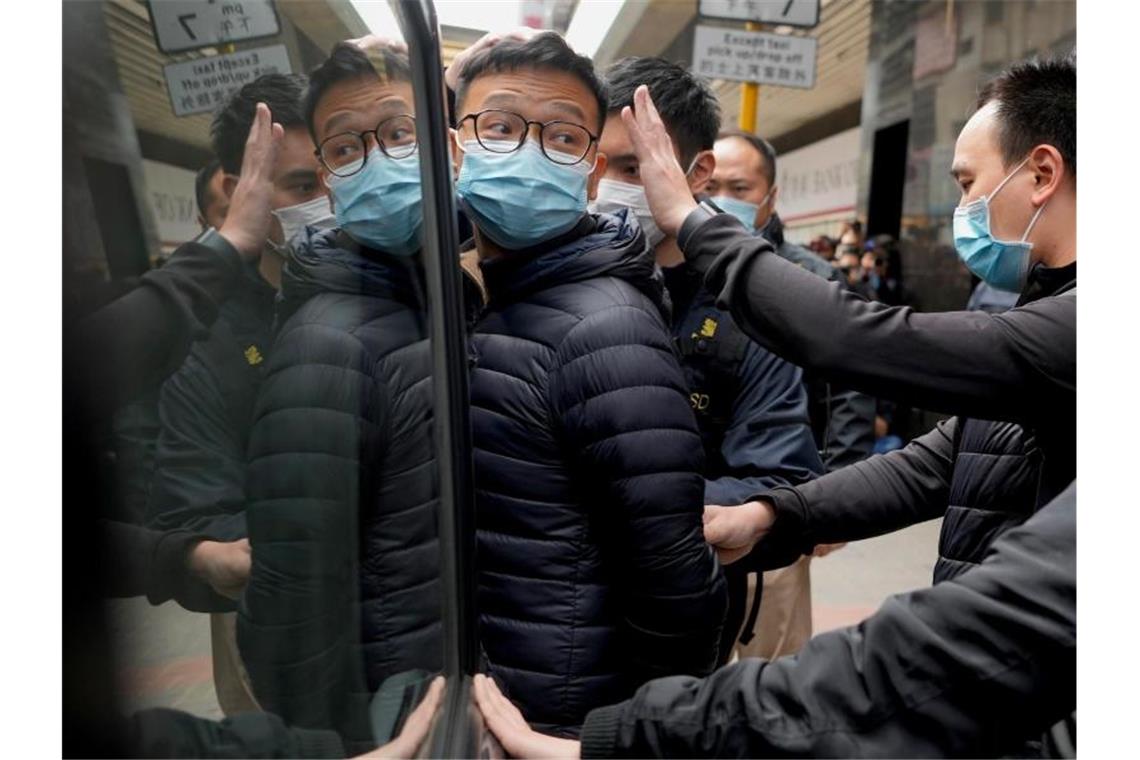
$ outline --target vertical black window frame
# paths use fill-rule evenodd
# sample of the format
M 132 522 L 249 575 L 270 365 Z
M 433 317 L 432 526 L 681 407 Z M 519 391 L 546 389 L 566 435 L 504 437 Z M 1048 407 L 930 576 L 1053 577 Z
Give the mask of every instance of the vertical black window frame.
M 475 555 L 473 467 L 469 405 L 468 354 L 459 253 L 459 240 L 449 141 L 449 125 L 438 21 L 432 0 L 389 0 L 408 47 L 415 101 L 424 205 L 423 259 L 430 304 L 436 442 L 440 482 L 440 569 L 443 593 L 444 663 L 447 691 L 425 754 L 432 757 L 471 757 L 484 755 L 488 737 L 471 699 L 471 678 L 478 668 Z

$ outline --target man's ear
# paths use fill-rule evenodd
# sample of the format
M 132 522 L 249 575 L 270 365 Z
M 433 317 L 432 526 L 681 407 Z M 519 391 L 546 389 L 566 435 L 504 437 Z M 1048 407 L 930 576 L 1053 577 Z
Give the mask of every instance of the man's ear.
M 463 152 L 459 147 L 459 139 L 457 130 L 450 128 L 449 133 L 451 138 L 449 145 L 453 166 L 453 177 L 457 178 L 462 164 L 463 156 Z
M 688 179 L 691 192 L 695 195 L 705 190 L 715 171 L 716 162 L 713 150 L 703 150 L 697 154 L 691 169 L 688 175 Z
M 779 193 L 779 187 L 778 185 L 771 188 L 769 200 L 768 205 L 770 210 L 774 211 L 776 203 L 778 199 Z
M 608 162 L 607 156 L 603 153 L 598 152 L 596 156 L 595 166 L 588 178 L 587 193 L 587 200 L 592 201 L 596 199 L 598 186 L 605 173 Z
M 228 202 L 232 197 L 239 180 L 239 176 L 227 173 L 224 173 L 222 183 L 222 191 Z
M 1031 202 L 1038 207 L 1046 202 L 1057 192 L 1067 173 L 1067 169 L 1059 152 L 1054 146 L 1043 144 L 1037 146 L 1031 154 L 1029 164 L 1035 174 L 1035 184 Z

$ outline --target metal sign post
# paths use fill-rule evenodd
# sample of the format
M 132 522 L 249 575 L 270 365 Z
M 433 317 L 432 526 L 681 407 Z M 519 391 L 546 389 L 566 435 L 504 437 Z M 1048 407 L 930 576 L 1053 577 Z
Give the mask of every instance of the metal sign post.
M 759 91 L 759 84 L 755 82 L 744 82 L 741 86 L 741 103 L 738 118 L 738 128 L 745 132 L 754 133 L 756 129 Z M 746 31 L 760 31 L 762 27 L 758 23 L 750 21 L 746 23 Z
M 814 38 L 761 33 L 762 23 L 808 27 L 819 24 L 820 0 L 698 0 L 698 13 L 701 18 L 745 20 L 745 32 L 725 26 L 697 25 L 694 36 L 693 71 L 706 77 L 742 81 L 738 124 L 741 131 L 756 132 L 759 84 L 763 83 L 808 89 L 814 86 L 816 62 L 817 42 Z

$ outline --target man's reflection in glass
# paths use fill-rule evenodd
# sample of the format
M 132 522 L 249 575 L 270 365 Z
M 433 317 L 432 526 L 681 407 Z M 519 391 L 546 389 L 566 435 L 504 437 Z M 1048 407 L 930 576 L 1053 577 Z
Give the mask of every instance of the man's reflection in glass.
M 350 752 L 367 749 L 392 737 L 441 660 L 436 471 L 432 435 L 431 371 L 424 284 L 418 255 L 422 214 L 412 86 L 406 56 L 385 48 L 370 58 L 355 45 L 342 42 L 311 76 L 304 111 L 320 162 L 320 179 L 329 189 L 338 227 L 321 231 L 308 228 L 295 238 L 283 276 L 278 318 L 280 329 L 255 408 L 249 451 L 249 532 L 253 550 L 252 575 L 239 607 L 238 640 L 259 703 L 295 726 L 338 729 Z

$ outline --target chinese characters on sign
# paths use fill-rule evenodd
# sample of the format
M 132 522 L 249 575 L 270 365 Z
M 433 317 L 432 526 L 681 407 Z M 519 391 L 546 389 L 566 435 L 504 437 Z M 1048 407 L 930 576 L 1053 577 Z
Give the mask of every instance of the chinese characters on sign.
M 271 0 L 152 0 L 148 4 L 158 47 L 165 54 L 208 47 L 223 43 L 276 35 L 281 29 Z
M 817 42 L 814 38 L 741 31 L 727 28 L 697 25 L 694 38 L 693 71 L 705 77 L 809 89 L 815 85 Z
M 779 25 L 788 25 L 811 28 L 819 23 L 820 0 L 699 0 L 698 14 L 703 17 L 732 19 Z
M 283 44 L 246 50 L 230 54 L 203 58 L 166 65 L 164 71 L 174 113 L 177 117 L 212 111 L 225 100 L 228 94 L 264 74 L 277 73 L 286 74 L 292 72 L 287 51 Z

